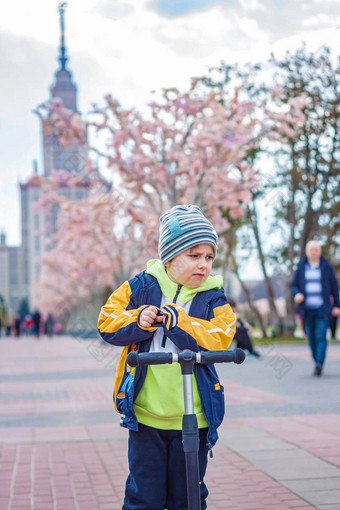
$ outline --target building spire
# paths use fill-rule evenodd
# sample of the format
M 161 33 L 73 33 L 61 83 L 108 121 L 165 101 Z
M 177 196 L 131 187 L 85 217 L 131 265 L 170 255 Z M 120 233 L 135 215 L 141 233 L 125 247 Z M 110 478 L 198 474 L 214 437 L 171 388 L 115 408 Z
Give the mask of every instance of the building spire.
M 51 90 L 52 97 L 60 98 L 63 102 L 64 106 L 74 112 L 77 111 L 77 89 L 72 80 L 72 75 L 66 64 L 69 59 L 66 55 L 65 38 L 65 22 L 64 18 L 67 2 L 61 0 L 58 4 L 58 10 L 60 17 L 60 25 L 61 33 L 58 59 L 60 62 L 60 66 L 55 75 L 55 81 L 50 90 Z
M 58 7 L 58 11 L 60 15 L 60 27 L 61 31 L 60 48 L 60 53 L 59 60 L 61 64 L 61 69 L 64 70 L 66 69 L 66 63 L 68 59 L 66 55 L 65 38 L 65 26 L 64 15 L 67 4 L 67 2 L 59 2 Z

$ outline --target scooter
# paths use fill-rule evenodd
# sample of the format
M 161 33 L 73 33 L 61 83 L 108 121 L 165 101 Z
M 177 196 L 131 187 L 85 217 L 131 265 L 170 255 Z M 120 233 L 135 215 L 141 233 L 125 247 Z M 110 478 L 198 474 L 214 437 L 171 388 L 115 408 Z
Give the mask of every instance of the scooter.
M 182 424 L 182 436 L 183 448 L 185 455 L 188 510 L 201 510 L 200 488 L 198 455 L 199 447 L 199 432 L 197 418 L 194 412 L 193 387 L 192 379 L 194 363 L 209 364 L 228 362 L 233 362 L 240 365 L 245 359 L 245 353 L 241 348 L 237 348 L 233 351 L 208 351 L 194 352 L 190 350 L 186 350 L 175 353 L 168 352 L 162 353 L 138 353 L 134 351 L 129 353 L 127 357 L 127 363 L 132 367 L 139 365 L 151 365 L 170 364 L 176 362 L 180 363 L 183 378 L 184 400 L 184 412 Z

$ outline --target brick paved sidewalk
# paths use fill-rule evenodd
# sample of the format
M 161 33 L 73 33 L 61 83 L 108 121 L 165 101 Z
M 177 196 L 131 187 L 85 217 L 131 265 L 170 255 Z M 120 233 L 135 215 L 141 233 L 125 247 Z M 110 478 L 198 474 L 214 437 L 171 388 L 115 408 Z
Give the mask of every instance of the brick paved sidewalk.
M 52 340 L 45 338 L 1 338 L 0 409 L 1 450 L 0 465 L 0 510 L 113 510 L 121 508 L 127 471 L 127 431 L 119 427 L 119 419 L 112 407 L 113 368 L 120 350 L 102 344 L 98 339 L 84 340 L 67 337 L 56 337 Z M 318 381 L 310 375 L 311 367 L 307 347 L 290 346 L 284 347 L 267 346 L 259 360 L 247 359 L 242 366 L 231 365 L 218 367 L 226 392 L 227 416 L 220 429 L 220 439 L 213 451 L 215 456 L 209 462 L 206 480 L 210 493 L 208 500 L 208 510 L 276 510 L 318 508 L 322 510 L 340 510 L 340 415 L 338 394 L 340 371 L 340 345 L 330 345 L 325 377 Z M 290 371 L 278 372 L 278 359 L 284 360 Z M 308 401 L 307 394 L 315 396 Z

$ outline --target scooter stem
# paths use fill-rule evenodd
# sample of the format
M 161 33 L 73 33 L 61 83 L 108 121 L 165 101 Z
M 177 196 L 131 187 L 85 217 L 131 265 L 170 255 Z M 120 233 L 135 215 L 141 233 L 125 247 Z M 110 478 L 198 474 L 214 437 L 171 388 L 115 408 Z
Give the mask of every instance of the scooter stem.
M 193 393 L 192 374 L 183 374 L 183 382 L 184 396 L 184 400 L 185 414 L 189 415 L 194 414 L 193 395 Z

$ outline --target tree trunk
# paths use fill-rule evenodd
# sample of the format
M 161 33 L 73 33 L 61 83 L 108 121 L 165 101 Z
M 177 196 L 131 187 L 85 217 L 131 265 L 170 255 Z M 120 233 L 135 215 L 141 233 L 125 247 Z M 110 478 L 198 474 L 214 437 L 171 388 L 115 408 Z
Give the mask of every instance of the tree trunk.
M 275 302 L 275 297 L 273 289 L 272 283 L 267 273 L 265 261 L 265 257 L 263 252 L 262 247 L 258 225 L 256 209 L 255 205 L 253 200 L 252 205 L 252 210 L 248 205 L 248 214 L 254 234 L 256 242 L 258 253 L 266 287 L 270 311 L 272 315 L 274 323 L 274 328 L 276 335 L 281 332 L 282 334 L 282 321 L 280 318 Z
M 285 288 L 286 315 L 285 320 L 285 334 L 293 337 L 296 325 L 295 314 L 296 316 L 295 304 L 291 294 L 290 287 L 290 283 L 294 273 L 291 273 L 290 278 L 286 281 Z
M 312 201 L 312 196 L 308 196 L 308 201 L 307 208 L 305 216 L 305 220 L 302 233 L 300 239 L 300 255 L 302 258 L 305 254 L 305 248 L 308 241 L 311 240 L 315 232 L 315 212 L 312 208 L 311 199 Z
M 267 334 L 265 326 L 263 322 L 263 319 L 261 315 L 252 298 L 250 291 L 242 280 L 239 274 L 238 266 L 234 255 L 231 255 L 232 265 L 233 263 L 233 269 L 239 282 L 244 293 L 249 307 L 256 317 L 264 338 L 267 338 Z
M 288 247 L 288 259 L 289 269 L 288 267 L 289 276 L 285 285 L 285 300 L 286 308 L 285 329 L 285 333 L 289 335 L 294 334 L 296 321 L 295 318 L 295 306 L 290 289 L 290 285 L 294 272 L 294 248 L 295 244 L 296 216 L 296 203 L 295 205 L 296 192 L 299 177 L 298 172 L 298 166 L 296 162 L 297 156 L 294 144 L 292 141 L 292 159 L 293 167 L 290 175 L 291 179 L 291 194 L 290 201 L 287 205 L 287 221 L 290 226 L 290 235 Z

